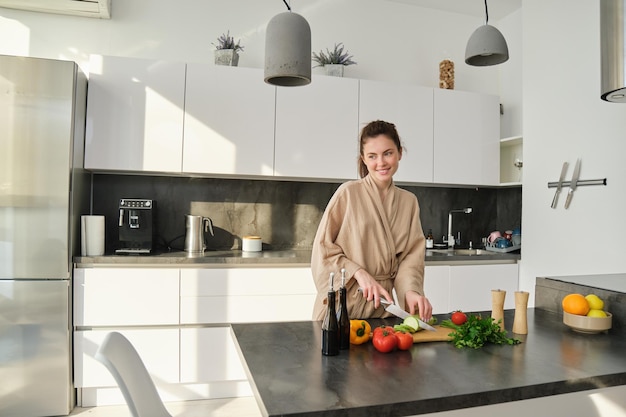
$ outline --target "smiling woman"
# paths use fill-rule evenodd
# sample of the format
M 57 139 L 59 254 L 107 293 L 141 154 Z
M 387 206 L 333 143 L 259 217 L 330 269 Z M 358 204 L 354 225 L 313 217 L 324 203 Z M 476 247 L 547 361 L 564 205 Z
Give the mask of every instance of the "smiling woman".
M 359 170 L 361 179 L 342 184 L 331 199 L 322 218 L 313 243 L 311 266 L 318 293 L 313 315 L 314 320 L 321 320 L 325 310 L 328 276 L 345 268 L 347 280 L 346 284 L 349 316 L 355 318 L 381 317 L 389 315 L 380 304 L 381 297 L 393 301 L 392 290 L 396 291 L 401 306 L 412 314 L 417 314 L 426 319 L 430 319 L 433 308 L 423 292 L 425 244 L 425 239 L 421 225 L 419 205 L 415 194 L 394 186 L 393 175 L 397 172 L 402 155 L 402 148 L 399 135 L 394 124 L 379 120 L 368 123 L 362 130 L 360 140 Z M 360 287 L 362 294 L 358 294 Z

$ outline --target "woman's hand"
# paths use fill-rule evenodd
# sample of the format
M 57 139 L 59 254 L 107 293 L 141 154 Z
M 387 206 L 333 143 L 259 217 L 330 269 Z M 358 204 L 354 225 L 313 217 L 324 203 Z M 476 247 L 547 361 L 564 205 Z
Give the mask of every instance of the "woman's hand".
M 393 298 L 365 269 L 360 269 L 353 275 L 362 291 L 363 297 L 368 301 L 374 301 L 374 307 L 377 308 L 380 306 L 380 298 L 382 297 L 391 302 L 393 302 Z
M 427 321 L 431 320 L 432 314 L 432 306 L 429 301 L 425 296 L 420 295 L 414 291 L 408 291 L 405 295 L 405 305 L 411 315 L 418 314 L 422 320 Z

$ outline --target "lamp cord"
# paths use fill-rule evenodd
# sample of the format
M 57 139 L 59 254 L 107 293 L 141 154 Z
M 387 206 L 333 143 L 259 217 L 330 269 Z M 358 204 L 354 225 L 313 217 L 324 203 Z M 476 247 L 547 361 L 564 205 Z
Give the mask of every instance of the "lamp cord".
M 488 23 L 488 18 L 489 20 L 488 13 L 487 0 L 484 0 L 485 6 L 486 22 L 487 25 Z
M 291 12 L 291 9 L 289 5 L 286 0 L 283 0 L 283 1 L 286 6 L 289 12 L 290 10 Z

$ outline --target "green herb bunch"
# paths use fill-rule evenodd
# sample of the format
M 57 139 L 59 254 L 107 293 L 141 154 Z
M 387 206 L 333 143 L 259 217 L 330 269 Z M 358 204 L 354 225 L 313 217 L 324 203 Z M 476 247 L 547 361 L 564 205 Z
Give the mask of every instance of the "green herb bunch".
M 457 348 L 462 348 L 467 347 L 477 349 L 483 347 L 486 343 L 515 345 L 521 343 L 520 339 L 509 338 L 506 331 L 501 330 L 499 324 L 501 320 L 497 322 L 490 317 L 484 318 L 478 315 L 468 314 L 466 323 L 460 325 L 456 325 L 450 320 L 443 320 L 440 326 L 456 330 L 449 335 L 453 337 L 452 341 Z
M 352 60 L 353 56 L 349 54 L 347 50 L 344 53 L 344 47 L 342 43 L 338 43 L 340 44 L 335 44 L 334 48 L 331 52 L 327 47 L 326 52 L 320 50 L 319 54 L 314 52 L 312 54 L 312 60 L 317 63 L 316 67 L 322 66 L 330 64 L 353 65 L 357 63 Z
M 217 50 L 226 49 L 234 49 L 236 53 L 238 51 L 243 51 L 244 47 L 240 45 L 240 39 L 235 44 L 234 37 L 230 36 L 229 31 L 225 34 L 220 35 L 217 39 L 218 44 L 212 43 Z

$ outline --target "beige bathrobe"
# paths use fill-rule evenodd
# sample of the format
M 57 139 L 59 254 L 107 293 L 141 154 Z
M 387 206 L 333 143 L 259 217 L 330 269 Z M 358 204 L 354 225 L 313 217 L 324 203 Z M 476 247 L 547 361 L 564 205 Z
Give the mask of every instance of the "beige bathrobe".
M 341 268 L 346 268 L 348 314 L 351 319 L 390 316 L 383 308 L 374 309 L 374 303 L 365 301 L 358 289 L 358 282 L 352 278 L 356 271 L 362 268 L 369 272 L 389 293 L 395 287 L 400 305 L 404 308 L 405 292 L 412 290 L 423 296 L 425 240 L 420 220 L 419 204 L 415 195 L 392 184 L 383 203 L 372 179 L 368 176 L 362 179 L 348 182 L 341 185 L 331 199 L 323 215 L 313 243 L 311 265 L 313 277 L 318 293 L 313 310 L 313 320 L 322 320 L 325 315 L 330 272 L 335 272 L 334 289 L 340 288 Z

